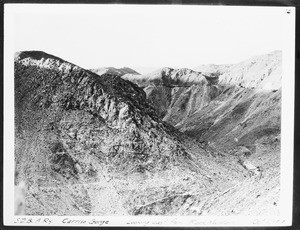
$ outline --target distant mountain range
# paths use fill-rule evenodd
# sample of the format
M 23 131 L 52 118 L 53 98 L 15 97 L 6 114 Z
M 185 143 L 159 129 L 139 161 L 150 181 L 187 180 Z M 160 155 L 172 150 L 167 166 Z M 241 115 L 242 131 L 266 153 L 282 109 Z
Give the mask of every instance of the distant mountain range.
M 110 74 L 114 75 L 121 76 L 125 74 L 139 74 L 139 73 L 132 69 L 127 67 L 120 68 L 108 67 L 105 67 L 101 68 L 91 69 L 91 71 L 99 75 L 106 74 Z
M 221 83 L 226 84 L 232 84 L 239 85 L 243 87 L 252 88 L 263 89 L 267 90 L 278 89 L 281 87 L 282 57 L 282 51 L 274 51 L 268 54 L 254 57 L 245 61 L 232 65 L 202 65 L 194 68 L 194 70 L 202 72 L 209 72 L 211 73 L 216 72 L 220 73 L 219 79 Z

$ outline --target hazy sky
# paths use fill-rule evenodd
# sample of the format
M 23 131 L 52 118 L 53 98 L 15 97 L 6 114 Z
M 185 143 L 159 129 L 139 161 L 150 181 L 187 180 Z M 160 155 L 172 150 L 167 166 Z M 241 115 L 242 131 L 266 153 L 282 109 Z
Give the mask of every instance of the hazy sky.
M 285 14 L 284 8 L 250 7 L 229 7 L 177 6 L 173 5 L 169 6 L 103 5 L 24 5 L 14 13 L 15 45 L 15 51 L 30 50 L 41 50 L 62 58 L 84 68 L 92 68 L 108 66 L 120 67 L 127 66 L 143 71 L 141 67 L 159 68 L 164 66 L 175 67 L 186 67 L 191 68 L 203 64 L 224 64 L 235 63 L 254 56 L 282 49 L 282 18 Z

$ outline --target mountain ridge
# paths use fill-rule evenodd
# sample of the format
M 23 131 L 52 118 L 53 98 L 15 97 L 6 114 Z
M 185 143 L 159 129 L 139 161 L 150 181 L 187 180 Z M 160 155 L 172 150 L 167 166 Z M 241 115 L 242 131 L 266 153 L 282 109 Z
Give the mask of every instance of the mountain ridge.
M 110 74 L 115 75 L 122 76 L 126 74 L 130 74 L 139 75 L 139 73 L 132 69 L 128 67 L 117 68 L 111 67 L 105 67 L 101 68 L 97 68 L 91 69 L 89 70 L 99 75 L 106 74 Z
M 233 88 L 220 87 L 208 77 L 191 70 L 177 70 L 166 68 L 147 87 L 147 81 L 143 82 L 143 88 L 117 75 L 109 74 L 99 75 L 44 52 L 35 51 L 16 54 L 15 62 L 15 147 L 16 170 L 18 174 L 15 183 L 26 182 L 26 215 L 200 215 L 220 210 L 214 201 L 218 194 L 228 190 L 232 191 L 237 203 L 236 207 L 244 214 L 249 213 L 247 207 L 257 195 L 257 189 L 260 183 L 266 186 L 277 183 L 278 168 L 274 166 L 273 180 L 269 182 L 269 176 L 256 183 L 257 177 L 252 175 L 243 162 L 248 159 L 256 166 L 261 165 L 265 166 L 270 158 L 268 154 L 263 154 L 264 159 L 260 162 L 256 153 L 249 156 L 245 149 L 239 150 L 235 148 L 235 153 L 219 149 L 223 146 L 217 146 L 213 143 L 206 145 L 199 141 L 206 134 L 206 140 L 212 140 L 207 133 L 200 132 L 195 135 L 192 131 L 203 130 L 207 117 L 200 121 L 198 117 L 216 102 L 216 98 L 222 94 L 240 93 L 242 88 L 238 87 L 237 93 Z M 242 204 L 243 196 L 231 188 L 240 183 L 242 190 L 248 182 L 252 182 L 247 194 L 251 198 Z M 270 195 L 266 189 L 263 193 L 267 201 L 267 207 L 271 210 L 276 210 L 272 203 L 278 200 L 276 195 Z M 209 98 L 200 108 L 194 101 L 199 95 Z M 270 144 L 265 147 L 260 139 L 255 145 L 256 149 L 268 149 L 272 142 L 268 136 Z M 190 124 L 195 119 L 190 119 L 191 115 L 197 115 L 198 125 L 195 130 Z M 225 213 L 231 213 L 230 206 L 224 203 L 223 208 Z M 244 109 L 237 106 L 233 113 L 245 113 Z M 182 79 L 186 80 L 190 84 L 186 85 Z M 153 101 L 149 101 L 149 95 L 153 97 Z M 278 155 L 274 155 L 274 165 Z M 197 110 L 191 112 L 192 107 Z
M 248 88 L 254 88 L 262 90 L 278 90 L 281 86 L 281 73 L 282 51 L 278 50 L 263 55 L 259 55 L 240 62 L 236 64 L 226 65 L 204 65 L 193 68 L 199 71 L 207 70 L 205 71 L 212 73 L 219 72 L 219 81 L 224 84 L 233 84 Z
M 242 127 L 249 132 L 259 133 L 264 131 L 253 131 L 259 129 L 254 121 L 255 120 L 262 125 L 263 129 L 268 130 L 271 126 L 273 131 L 278 134 L 280 127 L 281 79 L 281 51 L 275 51 L 268 54 L 257 56 L 233 65 L 215 65 L 203 66 L 196 71 L 190 71 L 197 74 L 197 82 L 189 81 L 189 77 L 183 74 L 179 78 L 182 80 L 178 82 L 173 81 L 172 87 L 164 82 L 164 73 L 170 74 L 165 78 L 175 79 L 178 78 L 177 72 L 185 73 L 181 70 L 177 70 L 173 76 L 171 71 L 167 71 L 163 72 L 164 69 L 145 75 L 134 76 L 132 77 L 125 75 L 123 77 L 134 82 L 144 89 L 147 95 L 147 99 L 156 109 L 162 119 L 188 135 L 213 142 L 214 140 L 226 149 L 234 148 L 239 144 L 234 141 L 235 138 L 244 140 L 244 137 L 239 137 L 241 132 L 238 128 L 234 129 L 237 133 L 231 131 L 235 126 Z M 214 133 L 226 136 L 226 132 L 230 132 L 233 137 L 225 139 L 220 135 L 211 135 Z M 248 141 L 246 145 L 252 146 L 254 140 Z M 268 113 L 270 117 L 265 117 L 264 113 Z M 221 145 L 220 140 L 224 140 Z M 252 125 L 253 130 L 249 129 Z M 271 124 L 269 128 L 267 124 Z M 225 147 L 223 143 L 227 143 Z

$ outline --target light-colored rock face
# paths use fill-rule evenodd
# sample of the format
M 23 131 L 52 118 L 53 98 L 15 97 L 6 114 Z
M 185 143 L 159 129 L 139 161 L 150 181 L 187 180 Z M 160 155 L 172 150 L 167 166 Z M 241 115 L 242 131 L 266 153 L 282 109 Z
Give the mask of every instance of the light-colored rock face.
M 126 74 L 121 77 L 124 79 L 129 80 L 137 84 L 142 88 L 144 84 L 149 85 L 149 83 L 155 85 L 161 85 L 169 87 L 178 86 L 189 86 L 193 84 L 201 83 L 204 79 L 204 76 L 199 72 L 194 71 L 189 69 L 174 69 L 166 67 L 151 73 L 144 75 L 140 75 Z
M 228 71 L 229 71 L 229 69 L 234 65 L 218 65 L 212 64 L 208 64 L 206 65 L 201 65 L 193 68 L 193 70 L 198 71 L 196 72 L 211 73 L 218 72 L 222 74 Z
M 90 70 L 98 75 L 109 74 L 118 76 L 122 76 L 126 74 L 140 75 L 139 74 L 139 73 L 132 69 L 127 67 L 120 68 L 108 67 L 104 67 L 102 68 L 98 68 L 92 69 Z
M 226 84 L 219 80 L 234 66 L 218 67 L 219 71 L 211 71 L 215 66 L 199 72 L 187 69 L 178 69 L 164 68 L 148 75 L 116 74 L 102 73 L 98 75 L 51 55 L 36 51 L 16 53 L 15 60 L 15 144 L 16 169 L 19 173 L 16 182 L 24 181 L 26 186 L 25 215 L 204 215 L 219 212 L 227 215 L 231 213 L 233 206 L 229 201 L 234 200 L 235 211 L 247 216 L 255 206 L 257 215 L 277 213 L 278 194 L 280 151 L 280 90 L 253 89 L 242 86 Z M 256 174 L 252 175 L 240 162 L 246 162 L 254 167 L 263 167 L 261 184 Z M 258 193 L 262 198 L 253 205 Z M 243 201 L 243 195 L 239 192 L 243 190 L 247 199 Z M 268 212 L 259 206 L 268 207 Z M 279 71 L 274 64 L 274 71 Z M 263 73 L 262 67 L 258 70 Z
M 210 72 L 211 73 L 216 72 L 220 73 L 219 79 L 220 83 L 226 84 L 237 85 L 247 88 L 252 88 L 264 90 L 276 90 L 281 88 L 282 66 L 282 51 L 275 51 L 268 54 L 255 57 L 245 61 L 236 64 L 230 65 L 205 65 L 194 68 L 198 71 Z

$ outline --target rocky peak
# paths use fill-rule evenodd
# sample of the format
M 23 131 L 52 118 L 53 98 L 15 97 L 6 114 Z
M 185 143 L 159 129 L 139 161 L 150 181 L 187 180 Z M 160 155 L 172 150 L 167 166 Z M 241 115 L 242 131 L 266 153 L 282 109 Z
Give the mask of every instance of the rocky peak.
M 74 65 L 65 61 L 62 59 L 52 55 L 46 53 L 41 51 L 22 51 L 24 52 L 19 52 L 15 53 L 15 56 L 14 61 L 20 63 L 25 66 L 37 66 L 43 68 L 47 68 L 49 69 L 54 68 L 58 70 L 63 72 L 65 71 L 66 72 L 70 71 L 73 66 L 74 68 Z
M 131 82 L 122 79 L 117 75 L 106 74 L 99 76 L 54 56 L 40 51 L 19 52 L 15 57 L 15 67 L 25 72 L 30 69 L 30 71 L 47 71 L 53 73 L 47 76 L 42 73 L 38 82 L 36 82 L 35 76 L 29 75 L 27 81 L 33 81 L 30 83 L 36 83 L 38 88 L 43 88 L 48 84 L 52 84 L 52 89 L 46 89 L 42 90 L 40 95 L 35 95 L 36 98 L 45 98 L 40 102 L 40 106 L 46 106 L 51 104 L 54 106 L 64 106 L 66 109 L 71 108 L 84 109 L 101 116 L 113 125 L 125 127 L 129 120 L 139 125 L 140 117 L 145 115 L 149 116 L 153 119 L 157 118 L 152 108 L 145 103 L 146 96 L 144 91 Z M 58 89 L 65 89 L 61 92 L 58 92 Z M 24 75 L 19 76 L 24 78 Z M 35 87 L 33 84 L 31 87 Z
M 108 164 L 118 166 L 120 170 L 142 170 L 146 168 L 152 170 L 157 167 L 163 168 L 171 162 L 175 163 L 177 157 L 189 157 L 177 138 L 175 130 L 168 126 L 157 116 L 156 112 L 147 102 L 145 92 L 135 84 L 111 74 L 104 74 L 100 76 L 72 64 L 43 53 L 27 52 L 25 54 L 19 53 L 15 61 L 16 115 L 16 124 L 17 130 L 26 130 L 33 133 L 35 129 L 45 130 L 45 135 L 49 136 L 49 129 L 53 132 L 51 140 L 46 139 L 50 144 L 49 148 L 58 144 L 63 146 L 63 151 L 53 153 L 56 164 L 67 161 L 70 166 L 77 163 L 85 164 L 77 156 L 85 157 L 96 152 L 101 159 L 111 159 L 118 153 L 119 159 Z M 72 168 L 70 176 L 76 173 L 76 169 Z M 42 119 L 44 125 L 40 127 Z M 53 136 L 56 141 L 52 142 Z M 64 167 L 53 167 L 59 169 Z M 62 157 L 67 160 L 60 160 Z
M 26 59 L 35 60 L 37 61 L 43 59 L 54 59 L 59 61 L 64 62 L 62 59 L 53 55 L 46 53 L 42 51 L 20 51 L 15 53 L 15 61 Z

